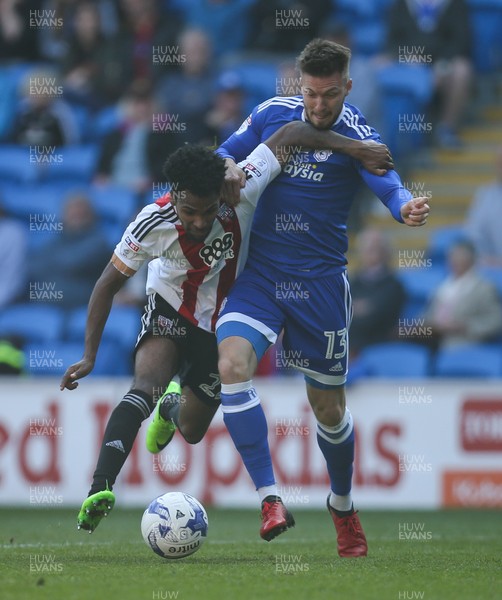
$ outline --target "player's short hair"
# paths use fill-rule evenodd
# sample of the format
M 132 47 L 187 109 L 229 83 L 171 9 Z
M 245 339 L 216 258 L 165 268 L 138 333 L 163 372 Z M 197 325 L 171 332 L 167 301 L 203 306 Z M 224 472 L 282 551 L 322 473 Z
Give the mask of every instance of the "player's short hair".
M 314 76 L 328 76 L 334 73 L 339 73 L 348 78 L 351 53 L 350 49 L 342 45 L 332 41 L 316 38 L 307 44 L 303 50 L 297 58 L 297 66 L 300 72 Z
M 178 149 L 168 157 L 163 170 L 168 181 L 175 191 L 188 191 L 199 197 L 212 196 L 220 193 L 224 180 L 226 168 L 224 159 L 208 147 L 198 144 L 186 144 Z

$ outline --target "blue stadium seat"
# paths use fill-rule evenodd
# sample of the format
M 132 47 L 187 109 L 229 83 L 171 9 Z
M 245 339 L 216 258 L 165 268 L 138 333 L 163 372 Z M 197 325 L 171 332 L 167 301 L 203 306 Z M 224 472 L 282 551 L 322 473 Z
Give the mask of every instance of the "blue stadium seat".
M 10 183 L 25 183 L 37 181 L 38 176 L 38 165 L 30 160 L 30 152 L 29 148 L 23 146 L 12 144 L 4 144 L 0 146 L 0 181 Z
M 400 377 L 424 377 L 428 376 L 430 368 L 431 352 L 425 347 L 420 345 L 407 342 L 388 342 L 390 343 L 375 344 L 364 349 L 358 357 L 358 370 L 359 374 L 363 373 L 367 377 L 395 378 Z
M 136 196 L 130 189 L 110 184 L 111 185 L 91 185 L 88 190 L 91 201 L 98 215 L 108 223 L 114 223 L 118 225 L 123 229 L 133 220 L 138 210 Z
M 103 340 L 120 346 L 123 352 L 132 351 L 134 347 L 141 325 L 140 320 L 141 314 L 140 310 L 134 307 L 124 306 L 114 306 L 111 311 L 103 333 Z M 84 339 L 86 319 L 87 319 L 87 307 L 83 307 L 72 310 L 67 321 L 65 338 L 69 341 L 79 341 Z
M 433 293 L 447 276 L 447 272 L 443 266 L 428 266 L 421 268 L 402 268 L 397 271 L 397 275 L 404 287 L 409 301 L 415 301 L 421 303 L 425 306 Z
M 462 239 L 466 239 L 466 234 L 462 225 L 455 225 L 454 226 L 442 227 L 434 229 L 431 233 L 429 238 L 429 242 L 427 250 L 427 257 L 431 259 L 433 263 L 437 266 L 445 263 L 448 249 L 452 246 L 452 244 Z
M 498 0 L 466 0 L 469 7 L 471 25 L 473 37 L 472 49 L 476 72 L 480 74 L 490 74 L 495 72 L 502 67 L 502 3 Z
M 436 357 L 432 375 L 439 377 L 471 377 L 496 378 L 502 376 L 502 346 L 499 344 L 469 344 L 450 348 L 440 349 Z
M 425 65 L 412 66 L 397 63 L 381 69 L 377 72 L 377 80 L 381 89 L 384 124 L 384 131 L 382 137 L 396 156 L 403 156 L 423 146 L 426 135 L 430 135 L 430 124 L 426 122 L 426 108 L 432 97 L 433 89 L 433 76 L 432 69 Z
M 0 335 L 18 335 L 28 342 L 41 342 L 51 344 L 58 340 L 63 332 L 64 314 L 62 310 L 56 306 L 48 305 L 43 305 L 37 302 L 15 305 L 3 309 L 0 318 Z
M 52 215 L 59 219 L 62 213 L 62 208 L 66 198 L 71 189 L 75 189 L 75 185 L 68 182 L 58 182 L 58 183 L 14 185 L 14 184 L 2 185 L 1 189 L 2 201 L 7 211 L 14 216 L 25 219 L 29 222 L 31 216 L 41 214 Z M 30 230 L 35 231 L 35 225 Z
M 280 75 L 277 66 L 274 62 L 263 60 L 255 60 L 242 58 L 242 61 L 237 62 L 228 68 L 228 70 L 236 73 L 240 79 L 241 84 L 245 91 L 246 96 L 244 109 L 246 113 L 250 113 L 254 107 L 267 99 L 277 95 L 295 95 L 286 89 L 286 93 L 281 93 L 282 87 L 279 80 Z
M 40 175 L 44 181 L 70 181 L 76 186 L 90 183 L 94 174 L 98 157 L 99 147 L 95 144 L 86 144 L 80 145 L 68 146 L 56 149 L 54 153 L 60 161 L 47 164 L 41 164 Z
M 83 354 L 83 342 L 73 342 L 58 341 L 47 344 L 29 344 L 24 347 L 25 357 L 25 370 L 33 376 L 54 376 L 61 377 L 67 368 L 81 359 Z M 129 355 L 125 354 L 120 345 L 104 340 L 100 345 L 93 370 L 88 376 L 123 376 L 132 374 L 132 347 Z
M 92 122 L 89 135 L 93 137 L 91 139 L 99 142 L 109 133 L 115 129 L 120 123 L 122 117 L 121 114 L 121 110 L 118 104 L 100 110 L 91 120 Z
M 352 44 L 352 50 L 355 54 L 359 54 L 370 57 L 384 51 L 387 32 L 387 28 L 385 20 L 376 20 L 372 19 L 368 21 L 354 24 L 350 29 L 350 37 Z

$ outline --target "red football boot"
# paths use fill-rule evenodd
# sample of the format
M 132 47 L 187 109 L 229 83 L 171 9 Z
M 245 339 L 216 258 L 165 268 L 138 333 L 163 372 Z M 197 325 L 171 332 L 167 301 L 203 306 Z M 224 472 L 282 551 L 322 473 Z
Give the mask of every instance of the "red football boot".
M 283 504 L 281 499 L 277 496 L 267 496 L 262 503 L 262 525 L 260 529 L 260 535 L 265 541 L 270 541 L 291 527 L 295 526 L 295 521 L 292 515 Z
M 339 517 L 330 504 L 328 495 L 327 506 L 333 521 L 337 532 L 337 539 L 338 553 L 340 557 L 361 557 L 367 555 L 367 541 L 358 516 L 356 511 L 349 516 Z

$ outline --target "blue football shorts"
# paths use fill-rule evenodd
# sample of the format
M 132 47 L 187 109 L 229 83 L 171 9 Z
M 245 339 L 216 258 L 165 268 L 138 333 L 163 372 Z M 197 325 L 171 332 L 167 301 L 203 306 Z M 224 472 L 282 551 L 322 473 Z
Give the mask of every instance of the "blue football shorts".
M 307 381 L 320 388 L 342 385 L 346 382 L 348 354 L 348 330 L 352 316 L 352 307 L 350 289 L 345 268 L 332 275 L 315 278 L 270 271 L 258 271 L 252 267 L 246 267 L 236 281 L 222 307 L 216 327 L 218 344 L 227 337 L 238 336 L 247 339 L 252 345 L 259 361 L 270 345 L 275 343 L 280 332 L 284 331 L 282 343 L 283 349 L 278 357 L 281 366 L 295 368 L 305 374 Z

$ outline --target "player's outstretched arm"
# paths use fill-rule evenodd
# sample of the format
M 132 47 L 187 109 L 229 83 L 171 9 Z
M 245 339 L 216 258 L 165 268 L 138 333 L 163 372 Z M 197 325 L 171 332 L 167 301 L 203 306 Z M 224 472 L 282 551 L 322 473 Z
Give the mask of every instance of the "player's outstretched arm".
M 77 380 L 89 374 L 93 369 L 102 334 L 112 306 L 114 296 L 120 289 L 129 277 L 119 272 L 110 261 L 105 268 L 102 274 L 96 283 L 90 298 L 86 326 L 84 356 L 80 361 L 69 366 L 63 376 L 60 385 L 60 390 L 68 389 L 72 390 L 79 386 Z
M 409 226 L 416 227 L 425 225 L 429 214 L 430 208 L 428 204 L 429 197 L 418 197 L 417 198 L 413 198 L 401 206 L 400 211 L 404 223 Z
M 336 133 L 330 130 L 318 130 L 311 125 L 302 121 L 294 121 L 283 126 L 271 135 L 265 142 L 276 155 L 278 159 L 286 154 L 288 147 L 297 147 L 301 146 L 308 149 L 327 149 L 348 155 L 362 163 L 363 167 L 372 174 L 383 175 L 390 169 L 395 168 L 389 148 L 385 145 L 371 140 L 357 140 Z

